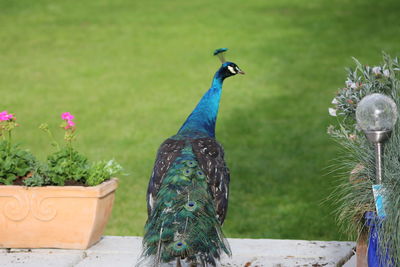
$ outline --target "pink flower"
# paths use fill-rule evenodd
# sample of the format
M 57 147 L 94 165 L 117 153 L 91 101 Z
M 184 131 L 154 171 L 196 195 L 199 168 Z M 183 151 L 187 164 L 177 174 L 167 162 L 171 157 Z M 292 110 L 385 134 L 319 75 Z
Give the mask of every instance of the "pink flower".
M 4 112 L 0 112 L 0 121 L 7 121 L 13 118 L 13 115 L 12 114 L 8 114 L 8 112 L 6 111 L 2 111 Z
M 64 128 L 65 130 L 66 128 L 66 130 L 75 126 L 75 123 L 71 120 L 67 120 L 67 124 Z
M 68 120 L 67 123 L 70 127 L 76 126 L 75 125 L 75 124 L 72 120 Z
M 2 121 L 6 120 L 5 117 L 6 115 L 7 117 L 7 111 L 2 111 L 4 112 L 0 112 L 0 120 Z
M 67 124 L 64 127 L 65 130 L 69 129 L 75 126 L 75 123 L 73 121 L 74 117 L 70 112 L 66 112 L 61 115 L 61 118 L 66 121 Z
M 75 118 L 74 117 L 70 112 L 66 112 L 62 114 L 61 117 L 63 120 L 71 121 Z

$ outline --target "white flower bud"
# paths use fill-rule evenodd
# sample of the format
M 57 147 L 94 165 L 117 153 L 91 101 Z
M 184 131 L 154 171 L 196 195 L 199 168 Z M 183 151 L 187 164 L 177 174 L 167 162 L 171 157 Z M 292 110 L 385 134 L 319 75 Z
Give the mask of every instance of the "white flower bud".
M 386 69 L 383 71 L 383 75 L 386 77 L 389 77 L 390 75 L 390 73 L 388 69 Z
M 376 75 L 381 74 L 381 67 L 377 66 L 376 66 L 372 68 L 372 72 Z
M 334 97 L 331 103 L 335 105 L 339 103 L 337 99 L 335 98 Z
M 329 108 L 328 110 L 330 115 L 333 116 L 337 117 L 335 116 L 337 116 L 336 113 L 337 110 L 333 108 Z

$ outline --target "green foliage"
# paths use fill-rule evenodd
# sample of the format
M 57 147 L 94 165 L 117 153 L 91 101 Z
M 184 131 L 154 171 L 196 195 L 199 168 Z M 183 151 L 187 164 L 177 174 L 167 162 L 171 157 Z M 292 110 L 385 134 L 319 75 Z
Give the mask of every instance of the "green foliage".
M 91 164 L 86 157 L 70 147 L 66 147 L 49 156 L 47 161 L 48 169 L 43 172 L 51 184 L 64 186 L 67 181 L 74 181 L 90 186 L 94 186 L 99 184 L 119 173 L 122 171 L 122 166 L 113 160 L 96 162 Z
M 397 58 L 395 58 L 392 61 L 388 55 L 384 55 L 384 61 L 382 65 L 373 67 L 367 65 L 363 65 L 356 59 L 354 59 L 356 66 L 354 69 L 350 68 L 347 69 L 348 75 L 345 83 L 345 87 L 341 88 L 332 102 L 336 107 L 336 114 L 343 117 L 341 123 L 346 123 L 347 128 L 354 129 L 356 128 L 355 119 L 355 112 L 357 105 L 361 99 L 367 95 L 374 93 L 380 93 L 395 97 L 397 96 L 397 92 L 394 89 L 394 83 L 397 83 L 396 76 L 400 70 L 400 66 Z
M 23 181 L 26 186 L 43 186 L 50 185 L 51 181 L 48 176 L 48 166 L 46 163 L 42 163 L 38 161 L 37 161 L 31 173 L 31 176 L 25 178 Z
M 123 167 L 116 162 L 117 161 L 111 160 L 107 162 L 105 161 L 100 161 L 95 163 L 90 166 L 88 173 L 88 175 L 85 182 L 87 185 L 92 186 L 97 185 L 110 178 L 114 175 L 121 172 Z
M 51 184 L 64 186 L 68 182 L 72 182 L 84 184 L 90 186 L 95 186 L 110 178 L 114 175 L 122 170 L 121 166 L 113 160 L 107 162 L 101 161 L 92 164 L 91 165 L 86 157 L 76 151 L 73 147 L 73 142 L 76 138 L 76 126 L 74 121 L 75 117 L 69 112 L 64 112 L 61 116 L 63 121 L 60 126 L 65 131 L 64 135 L 64 139 L 66 142 L 66 146 L 61 149 L 59 144 L 55 139 L 47 123 L 41 124 L 38 128 L 47 133 L 51 140 L 51 145 L 57 148 L 58 151 L 47 157 L 47 165 L 45 165 L 45 170 L 41 171 L 41 172 L 45 178 L 40 179 L 39 175 L 32 179 L 33 183 L 30 184 L 44 183 L 43 179 L 49 180 Z
M 346 87 L 341 89 L 333 101 L 338 115 L 338 126 L 329 126 L 328 133 L 344 147 L 343 156 L 338 162 L 336 168 L 343 170 L 343 176 L 342 183 L 332 195 L 339 202 L 338 214 L 339 220 L 345 228 L 346 232 L 357 237 L 365 235 L 369 229 L 365 228 L 363 216 L 365 212 L 375 210 L 374 200 L 371 186 L 375 183 L 375 168 L 374 147 L 368 142 L 363 133 L 357 126 L 355 120 L 355 109 L 358 103 L 364 96 L 374 93 L 386 94 L 395 100 L 399 110 L 400 106 L 400 66 L 397 58 L 392 59 L 384 53 L 383 62 L 380 66 L 371 67 L 363 65 L 356 60 L 356 70 L 349 70 L 349 75 L 346 82 Z M 388 252 L 395 261 L 395 267 L 400 263 L 400 217 L 398 213 L 400 206 L 400 123 L 397 122 L 391 138 L 385 145 L 385 149 L 383 157 L 383 183 L 386 201 L 385 208 L 387 215 L 379 232 L 379 237 L 383 255 L 389 247 Z
M 65 147 L 49 156 L 47 160 L 48 168 L 48 176 L 53 184 L 62 186 L 68 181 L 82 182 L 83 183 L 85 182 L 85 178 L 88 176 L 90 167 L 87 158 L 79 153 L 75 150 L 69 147 Z
M 0 184 L 11 185 L 19 177 L 23 178 L 23 183 L 27 186 L 36 186 L 55 185 L 62 186 L 69 182 L 85 185 L 92 186 L 98 185 L 122 171 L 122 166 L 113 160 L 108 161 L 101 161 L 90 164 L 87 158 L 75 150 L 69 147 L 65 147 L 58 151 L 50 155 L 45 163 L 38 162 L 31 153 L 25 150 L 20 149 L 18 145 L 9 146 L 9 141 L 0 141 Z
M 26 176 L 34 167 L 36 161 L 33 155 L 29 152 L 20 148 L 18 145 L 10 145 L 9 141 L 0 141 L 0 184 L 11 185 L 16 178 Z

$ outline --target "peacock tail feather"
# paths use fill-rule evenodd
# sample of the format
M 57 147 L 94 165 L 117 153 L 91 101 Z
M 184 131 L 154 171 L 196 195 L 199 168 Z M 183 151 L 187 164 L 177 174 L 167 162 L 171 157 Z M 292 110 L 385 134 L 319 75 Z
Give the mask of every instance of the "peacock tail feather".
M 200 167 L 192 148 L 191 144 L 187 143 L 168 171 L 162 183 L 157 195 L 157 200 L 152 213 L 145 226 L 145 234 L 143 242 L 144 249 L 142 257 L 153 259 L 152 265 L 156 266 L 164 262 L 169 262 L 173 261 L 177 258 L 186 258 L 189 262 L 198 263 L 203 265 L 210 264 L 215 266 L 220 257 L 221 253 L 231 254 L 229 246 L 223 235 L 220 223 L 217 218 L 212 196 L 209 190 L 205 173 Z

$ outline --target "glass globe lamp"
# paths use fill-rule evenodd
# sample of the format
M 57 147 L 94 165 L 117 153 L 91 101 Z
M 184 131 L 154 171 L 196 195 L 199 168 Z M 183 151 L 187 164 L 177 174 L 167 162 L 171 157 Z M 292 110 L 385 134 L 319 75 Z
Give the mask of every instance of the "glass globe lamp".
M 356 107 L 356 118 L 358 126 L 363 130 L 368 140 L 375 144 L 376 164 L 376 178 L 378 184 L 382 183 L 382 164 L 383 142 L 389 138 L 398 116 L 396 103 L 391 98 L 385 95 L 377 93 L 374 93 L 363 98 Z
M 356 116 L 357 122 L 361 129 L 366 132 L 371 131 L 387 131 L 392 129 L 397 119 L 397 108 L 395 102 L 391 98 L 387 96 L 382 94 L 374 93 L 363 98 L 359 103 L 356 110 Z

